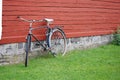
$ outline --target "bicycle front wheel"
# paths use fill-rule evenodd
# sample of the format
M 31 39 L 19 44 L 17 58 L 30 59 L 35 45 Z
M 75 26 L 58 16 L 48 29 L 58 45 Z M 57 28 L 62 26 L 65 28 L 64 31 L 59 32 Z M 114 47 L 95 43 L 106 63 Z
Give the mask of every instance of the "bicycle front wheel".
M 66 52 L 67 44 L 66 37 L 64 33 L 61 29 L 57 28 L 56 28 L 52 30 L 49 36 L 48 40 L 48 44 L 52 53 L 55 55 L 60 55 L 64 56 Z
M 25 67 L 27 67 L 28 63 L 28 54 L 30 50 L 31 44 L 31 35 L 27 35 L 26 43 L 25 48 L 26 55 L 25 58 Z

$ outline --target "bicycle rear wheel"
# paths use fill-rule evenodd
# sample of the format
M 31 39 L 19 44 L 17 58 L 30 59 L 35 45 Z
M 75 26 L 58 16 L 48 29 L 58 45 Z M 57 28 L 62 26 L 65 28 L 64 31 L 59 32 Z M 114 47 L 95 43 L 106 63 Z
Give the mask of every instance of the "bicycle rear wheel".
M 48 44 L 52 53 L 54 54 L 52 55 L 60 55 L 64 56 L 66 52 L 67 44 L 66 37 L 64 33 L 61 29 L 57 28 L 56 28 L 52 30 L 49 36 L 48 40 Z
M 25 67 L 27 67 L 28 63 L 28 54 L 30 50 L 31 44 L 31 35 L 29 33 L 27 36 L 25 48 L 26 55 L 25 58 Z

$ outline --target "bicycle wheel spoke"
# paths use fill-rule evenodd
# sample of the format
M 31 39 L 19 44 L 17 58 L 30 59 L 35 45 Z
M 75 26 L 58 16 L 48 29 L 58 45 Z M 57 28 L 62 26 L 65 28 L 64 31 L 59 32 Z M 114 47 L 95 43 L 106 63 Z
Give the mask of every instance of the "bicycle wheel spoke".
M 51 50 L 51 52 L 57 54 L 57 55 L 60 54 L 64 55 L 66 50 L 66 38 L 64 34 L 61 30 L 57 29 L 53 30 L 53 33 L 50 35 L 49 42 Z

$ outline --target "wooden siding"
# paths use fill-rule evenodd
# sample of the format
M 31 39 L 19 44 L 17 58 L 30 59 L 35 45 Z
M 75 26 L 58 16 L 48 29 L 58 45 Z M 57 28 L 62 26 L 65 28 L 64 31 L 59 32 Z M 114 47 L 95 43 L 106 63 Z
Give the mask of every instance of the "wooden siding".
M 3 30 L 2 35 L 2 40 L 0 40 L 0 44 L 11 43 L 21 42 L 25 41 L 25 37 L 28 31 L 28 23 L 24 22 L 21 21 L 17 19 L 17 16 L 21 16 L 28 19 L 35 19 L 52 18 L 55 20 L 52 26 L 57 25 L 61 25 L 65 27 L 63 28 L 68 38 L 71 37 L 89 36 L 98 35 L 110 34 L 111 33 L 115 30 L 118 25 L 120 25 L 120 0 L 3 0 L 3 4 L 2 23 Z M 46 30 L 38 30 L 34 32 L 34 33 L 41 36 L 41 39 L 45 39 L 44 35 L 44 31 Z M 42 25 L 38 23 L 33 26 Z

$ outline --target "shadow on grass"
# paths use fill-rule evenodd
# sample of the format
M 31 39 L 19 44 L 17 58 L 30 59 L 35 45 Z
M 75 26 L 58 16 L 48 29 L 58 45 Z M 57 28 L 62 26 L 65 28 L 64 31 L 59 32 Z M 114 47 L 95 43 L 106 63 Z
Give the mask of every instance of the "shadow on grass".
M 37 58 L 41 58 L 46 59 L 55 58 L 55 56 L 54 56 L 50 53 L 46 53 L 48 54 L 44 54 L 37 57 Z

